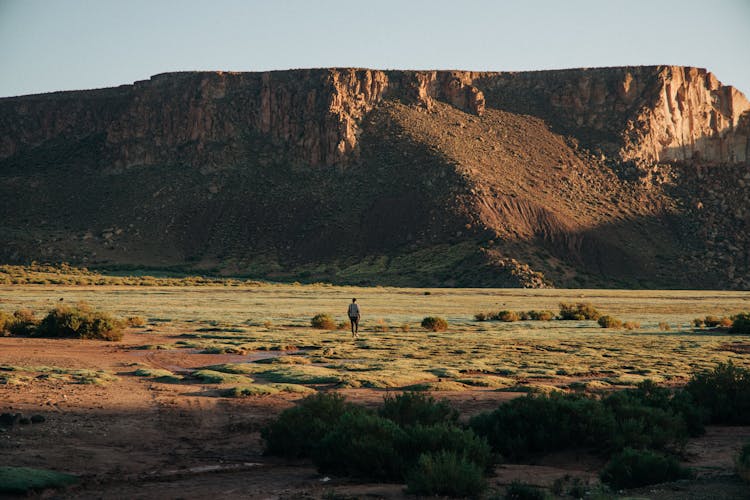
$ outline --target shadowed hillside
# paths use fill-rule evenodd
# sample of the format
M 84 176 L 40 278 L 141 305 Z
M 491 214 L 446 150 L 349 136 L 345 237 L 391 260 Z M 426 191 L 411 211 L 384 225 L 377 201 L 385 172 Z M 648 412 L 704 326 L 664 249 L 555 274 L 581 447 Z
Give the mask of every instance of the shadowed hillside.
M 0 99 L 0 226 L 5 242 L 0 248 L 1 262 L 62 261 L 89 266 L 169 268 L 281 279 L 426 286 L 518 286 L 750 288 L 748 143 L 750 135 L 750 103 L 734 88 L 723 86 L 706 70 L 665 66 L 519 73 L 424 72 L 328 69 L 261 73 L 175 73 L 117 88 Z

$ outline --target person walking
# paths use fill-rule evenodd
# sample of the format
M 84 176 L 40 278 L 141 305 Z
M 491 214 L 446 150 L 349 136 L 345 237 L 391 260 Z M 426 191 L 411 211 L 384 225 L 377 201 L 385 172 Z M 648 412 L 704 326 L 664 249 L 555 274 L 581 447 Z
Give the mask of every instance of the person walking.
M 356 302 L 356 298 L 353 298 L 351 303 L 348 308 L 348 316 L 350 320 L 351 325 L 351 329 L 353 338 L 358 338 L 358 326 L 361 314 L 359 306 Z

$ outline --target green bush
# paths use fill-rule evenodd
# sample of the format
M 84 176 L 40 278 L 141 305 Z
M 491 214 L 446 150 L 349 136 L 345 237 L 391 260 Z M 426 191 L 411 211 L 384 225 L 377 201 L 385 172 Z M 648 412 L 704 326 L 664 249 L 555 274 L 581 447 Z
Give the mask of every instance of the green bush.
M 354 407 L 343 398 L 344 397 L 334 393 L 319 393 L 303 399 L 296 407 L 285 410 L 268 426 L 261 431 L 261 435 L 266 443 L 265 451 L 267 454 L 294 458 L 309 457 L 311 452 L 338 421 L 342 415 Z
M 598 318 L 598 324 L 603 328 L 621 328 L 623 325 L 622 321 L 609 315 L 605 315 Z
M 491 448 L 485 439 L 478 436 L 470 429 L 465 429 L 449 423 L 441 423 L 433 425 L 416 425 L 404 429 L 405 434 L 397 446 L 400 455 L 405 461 L 406 471 L 414 466 L 421 455 L 425 453 L 437 453 L 441 451 L 453 452 L 479 466 L 481 470 L 489 470 L 493 462 Z
M 695 374 L 684 388 L 690 394 L 695 402 L 706 409 L 709 422 L 716 424 L 741 425 L 750 425 L 750 370 L 735 366 L 731 361 L 727 363 L 720 363 L 714 370 Z
M 123 340 L 122 323 L 106 313 L 92 310 L 83 303 L 76 306 L 59 306 L 49 312 L 40 322 L 34 334 L 35 336 L 89 339 L 112 341 Z
M 520 317 L 518 313 L 514 311 L 506 310 L 502 310 L 494 315 L 493 319 L 505 322 L 514 322 L 519 321 Z
M 440 317 L 426 317 L 421 321 L 421 326 L 424 328 L 435 332 L 444 331 L 447 329 L 448 325 L 447 321 Z
M 430 425 L 446 422 L 456 422 L 459 415 L 458 411 L 445 400 L 438 402 L 431 396 L 422 393 L 412 392 L 405 392 L 394 396 L 386 395 L 382 406 L 379 410 L 379 415 L 393 421 L 403 428 L 417 424 Z
M 741 313 L 731 317 L 732 323 L 730 333 L 745 334 L 750 334 L 750 313 Z
M 736 466 L 737 472 L 740 477 L 747 482 L 750 482 L 750 443 L 746 443 L 742 448 L 739 453 L 736 460 Z
M 568 303 L 560 303 L 559 319 L 564 320 L 597 320 L 602 314 L 594 308 L 590 303 L 578 303 L 574 304 Z
M 601 480 L 612 487 L 618 489 L 633 488 L 691 477 L 690 472 L 680 466 L 675 458 L 649 450 L 635 450 L 631 448 L 626 448 L 610 460 L 601 472 Z
M 312 459 L 321 472 L 338 474 L 376 481 L 403 481 L 405 468 L 404 459 L 397 447 L 399 442 L 403 442 L 406 438 L 404 431 L 392 421 L 361 410 L 353 410 L 342 415 L 333 425 L 330 430 L 313 450 Z
M 508 487 L 504 498 L 507 500 L 544 500 L 546 497 L 545 491 L 537 487 L 517 481 L 513 481 Z
M 314 316 L 311 320 L 311 326 L 316 329 L 335 330 L 337 329 L 337 325 L 334 319 L 330 315 L 323 313 L 321 313 Z
M 416 466 L 407 476 L 407 493 L 418 495 L 440 495 L 454 497 L 465 497 L 476 498 L 486 489 L 487 484 L 483 476 L 483 471 L 481 467 L 459 454 L 449 451 L 441 451 L 434 453 L 427 453 L 420 456 Z
M 549 396 L 529 395 L 506 402 L 492 412 L 480 414 L 470 420 L 470 426 L 478 435 L 486 438 L 494 450 L 509 459 L 519 459 L 527 457 L 533 453 L 571 448 L 594 448 L 610 441 L 615 429 L 615 419 L 611 412 L 599 401 L 576 394 L 565 395 L 554 393 Z

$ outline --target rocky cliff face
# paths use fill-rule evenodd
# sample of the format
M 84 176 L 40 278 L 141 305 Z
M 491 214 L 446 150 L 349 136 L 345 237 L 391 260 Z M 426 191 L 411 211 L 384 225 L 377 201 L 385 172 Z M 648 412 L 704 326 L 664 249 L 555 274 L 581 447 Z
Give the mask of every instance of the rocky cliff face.
M 357 260 L 386 256 L 394 277 L 410 273 L 400 265 L 441 244 L 450 249 L 447 266 L 419 268 L 430 284 L 542 286 L 545 282 L 536 269 L 560 285 L 639 284 L 643 286 L 691 286 L 706 268 L 718 273 L 731 261 L 731 287 L 750 286 L 747 257 L 723 259 L 746 240 L 725 233 L 745 227 L 747 162 L 750 145 L 750 102 L 734 88 L 722 85 L 710 72 L 695 68 L 655 66 L 510 73 L 450 71 L 385 71 L 362 69 L 318 69 L 255 73 L 174 73 L 116 88 L 0 99 L 0 225 L 9 239 L 0 260 L 35 259 L 158 265 L 210 265 L 229 272 L 283 273 L 296 268 L 324 279 L 354 280 Z M 733 209 L 724 210 L 713 187 L 733 184 Z M 694 276 L 656 260 L 667 257 L 697 267 Z M 688 235 L 702 227 L 706 237 L 696 243 Z M 420 284 L 418 276 L 391 283 Z M 720 180 L 713 180 L 716 165 L 722 165 Z M 643 236 L 644 232 L 663 232 L 663 237 Z M 722 277 L 704 286 L 723 286 Z

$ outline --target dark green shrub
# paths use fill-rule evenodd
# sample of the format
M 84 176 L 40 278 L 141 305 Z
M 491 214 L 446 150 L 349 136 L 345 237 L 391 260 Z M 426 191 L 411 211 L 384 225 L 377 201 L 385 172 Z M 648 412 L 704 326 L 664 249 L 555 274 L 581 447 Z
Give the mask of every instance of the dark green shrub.
M 406 470 L 412 469 L 421 455 L 427 453 L 437 453 L 443 451 L 454 453 L 479 466 L 481 470 L 488 470 L 493 463 L 491 448 L 485 439 L 479 437 L 470 429 L 464 429 L 448 423 L 442 423 L 434 425 L 417 425 L 406 428 L 404 437 L 397 445 L 400 456 L 404 458 Z
M 507 500 L 544 500 L 546 497 L 545 491 L 537 487 L 517 481 L 513 481 L 508 487 L 504 498 Z
M 750 443 L 746 443 L 742 448 L 739 453 L 736 460 L 736 466 L 737 472 L 740 477 L 747 482 L 750 482 Z
M 440 317 L 426 317 L 421 321 L 421 326 L 426 329 L 436 332 L 441 331 L 445 331 L 449 325 L 446 320 Z
M 700 328 L 704 326 L 704 320 L 701 318 L 696 318 L 692 320 L 692 323 L 695 328 Z
M 445 400 L 437 402 L 432 396 L 416 392 L 405 392 L 394 396 L 386 395 L 379 411 L 380 416 L 391 420 L 403 427 L 419 424 L 430 425 L 446 422 L 456 422 L 459 415 L 458 411 Z
M 429 453 L 421 455 L 416 466 L 408 475 L 407 482 L 407 492 L 411 494 L 432 496 L 437 495 L 443 495 L 453 497 L 465 497 L 476 498 L 486 489 L 487 485 L 483 475 L 483 471 L 481 467 L 457 453 L 448 451 L 441 451 L 436 453 Z
M 488 320 L 491 315 L 487 313 L 483 312 L 479 312 L 474 315 L 475 322 L 476 321 L 480 322 Z
M 355 408 L 341 396 L 334 393 L 319 393 L 303 399 L 297 406 L 283 411 L 275 421 L 261 431 L 261 435 L 266 443 L 265 453 L 269 454 L 294 458 L 307 457 L 323 438 L 332 428 L 343 414 Z
M 311 320 L 311 326 L 316 329 L 335 330 L 337 329 L 337 325 L 334 319 L 328 314 L 321 313 L 314 316 Z
M 598 318 L 598 324 L 603 328 L 621 328 L 623 325 L 622 321 L 609 315 L 605 315 Z
M 404 459 L 397 448 L 398 443 L 406 439 L 405 432 L 393 421 L 359 410 L 347 412 L 339 418 L 313 451 L 312 455 L 313 461 L 321 472 L 338 474 L 376 481 L 403 481 L 405 468 Z
M 555 314 L 551 311 L 543 310 L 539 311 L 535 310 L 531 310 L 526 313 L 529 319 L 536 321 L 549 321 L 555 318 Z
M 600 477 L 603 482 L 617 489 L 632 488 L 676 480 L 690 477 L 690 472 L 680 466 L 675 458 L 649 450 L 635 450 L 631 448 L 627 448 L 612 458 L 602 471 Z
M 549 396 L 538 396 L 530 395 L 512 400 L 499 406 L 494 412 L 479 414 L 470 420 L 470 426 L 478 435 L 486 438 L 493 449 L 506 458 L 517 459 L 526 457 L 533 453 L 571 448 L 596 448 L 609 441 L 615 430 L 615 419 L 610 410 L 599 401 L 577 394 L 563 395 L 554 393 Z
M 559 303 L 560 308 L 559 319 L 564 320 L 597 320 L 602 315 L 589 303 L 578 303 L 574 304 L 568 303 Z
M 708 420 L 712 423 L 734 425 L 750 425 L 750 370 L 735 366 L 731 361 L 727 363 L 721 363 L 712 371 L 695 374 L 684 388 L 691 395 L 695 403 L 705 408 L 708 414 Z
M 750 313 L 740 313 L 732 317 L 732 325 L 729 333 L 746 334 L 750 334 Z
M 519 321 L 520 317 L 518 313 L 514 311 L 506 310 L 502 310 L 495 314 L 493 319 L 505 322 L 514 322 Z
M 123 338 L 122 323 L 106 313 L 92 310 L 83 303 L 76 306 L 59 306 L 49 312 L 41 321 L 34 334 L 34 336 L 91 339 L 114 341 L 118 341 Z

